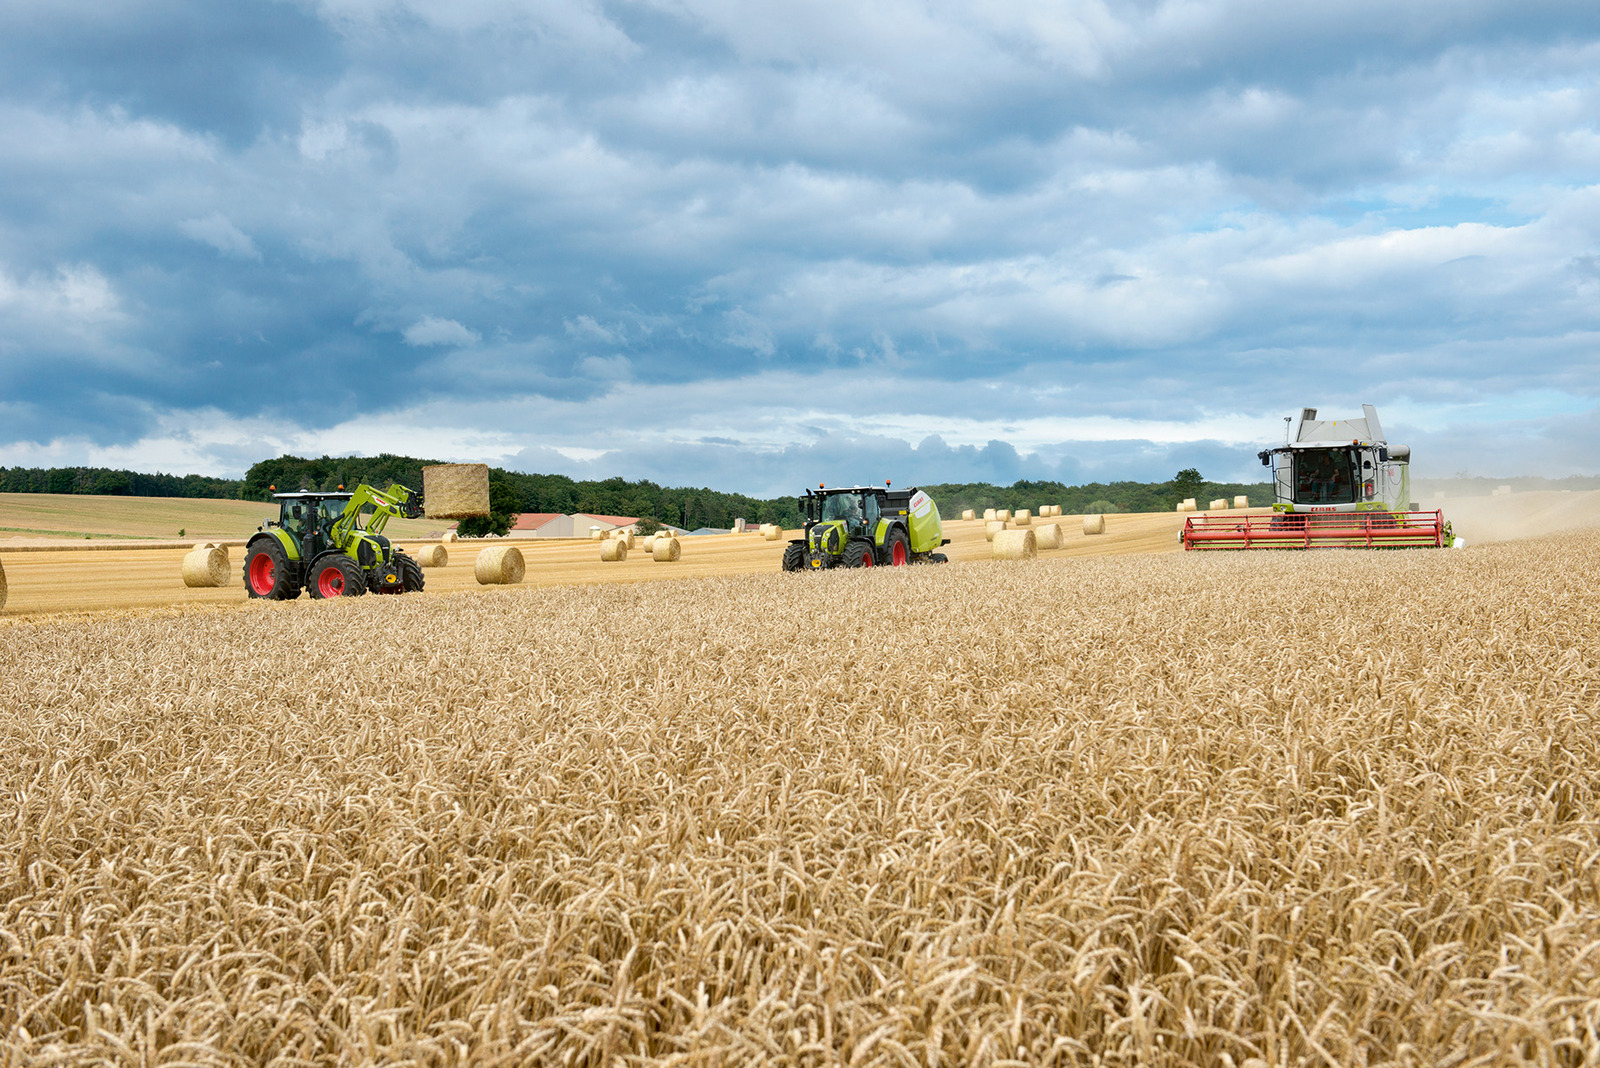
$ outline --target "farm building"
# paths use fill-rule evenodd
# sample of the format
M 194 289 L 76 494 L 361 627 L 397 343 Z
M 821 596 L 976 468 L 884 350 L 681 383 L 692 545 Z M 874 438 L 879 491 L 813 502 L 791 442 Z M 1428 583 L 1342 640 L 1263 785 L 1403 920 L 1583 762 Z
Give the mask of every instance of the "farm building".
M 639 517 L 578 513 L 565 514 L 555 513 L 526 513 L 518 516 L 508 536 L 514 538 L 588 538 L 593 527 L 608 531 L 631 527 L 639 521 Z M 686 534 L 683 529 L 663 524 L 664 528 L 677 535 Z

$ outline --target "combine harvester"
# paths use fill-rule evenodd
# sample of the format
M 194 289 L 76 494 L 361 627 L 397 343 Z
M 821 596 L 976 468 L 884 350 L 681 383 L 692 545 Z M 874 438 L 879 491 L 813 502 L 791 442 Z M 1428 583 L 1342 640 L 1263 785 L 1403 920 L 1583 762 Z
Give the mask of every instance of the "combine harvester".
M 1454 541 L 1450 526 L 1440 511 L 1420 511 L 1410 499 L 1409 446 L 1387 444 L 1374 405 L 1364 404 L 1364 418 L 1318 421 L 1316 408 L 1305 408 L 1283 446 L 1258 453 L 1263 465 L 1273 468 L 1275 500 L 1271 514 L 1241 516 L 1224 513 L 1201 514 L 1187 519 L 1181 536 L 1186 550 L 1211 549 L 1413 548 L 1450 546 Z

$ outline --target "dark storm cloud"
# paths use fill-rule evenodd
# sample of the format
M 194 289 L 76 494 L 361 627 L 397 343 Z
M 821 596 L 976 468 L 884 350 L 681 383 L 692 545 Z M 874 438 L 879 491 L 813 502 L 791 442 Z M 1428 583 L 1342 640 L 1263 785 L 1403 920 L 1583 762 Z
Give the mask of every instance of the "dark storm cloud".
M 227 4 L 158 0 L 113 4 L 16 0 L 0 9 L 0 90 L 9 99 L 110 108 L 204 132 L 238 147 L 248 143 L 267 127 L 291 127 L 298 122 L 301 99 L 328 86 L 341 67 L 338 37 L 310 12 L 278 0 L 231 0 Z
M 253 447 L 367 437 L 374 452 L 421 433 L 568 464 L 618 463 L 628 475 L 764 486 L 857 447 L 871 463 L 957 477 L 1168 477 L 1185 452 L 1221 466 L 1247 464 L 1250 439 L 1300 403 L 1479 418 L 1483 398 L 1523 394 L 1571 418 L 1600 398 L 1600 132 L 1600 9 L 1548 1 L 1292 6 L 1253 0 L 1171 3 L 749 5 L 728 0 L 513 0 L 73 4 L 18 0 L 0 20 L 0 398 L 7 407 L 0 456 L 177 454 L 230 469 Z M 745 464 L 712 439 L 743 441 L 759 426 L 761 459 Z

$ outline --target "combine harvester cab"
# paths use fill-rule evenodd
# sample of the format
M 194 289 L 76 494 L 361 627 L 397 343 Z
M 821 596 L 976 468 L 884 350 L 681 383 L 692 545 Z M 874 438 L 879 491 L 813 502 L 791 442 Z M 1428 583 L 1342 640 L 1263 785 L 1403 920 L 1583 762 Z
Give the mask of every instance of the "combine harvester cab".
M 1271 514 L 1245 515 L 1212 513 L 1188 518 L 1181 536 L 1186 549 L 1264 549 L 1448 547 L 1452 542 L 1451 528 L 1440 511 L 1419 511 L 1410 498 L 1409 447 L 1387 444 L 1374 405 L 1364 404 L 1362 419 L 1317 420 L 1317 409 L 1304 408 L 1285 445 L 1258 453 L 1263 465 L 1272 468 L 1275 499 Z

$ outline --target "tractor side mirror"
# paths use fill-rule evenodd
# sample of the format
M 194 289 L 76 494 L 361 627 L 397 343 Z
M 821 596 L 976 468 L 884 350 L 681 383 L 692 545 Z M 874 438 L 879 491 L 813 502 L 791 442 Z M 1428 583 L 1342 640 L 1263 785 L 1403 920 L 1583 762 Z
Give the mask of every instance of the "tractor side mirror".
M 1263 450 L 1258 453 L 1258 456 L 1263 466 L 1270 466 L 1271 458 L 1270 450 Z
M 1377 451 L 1377 455 L 1379 463 L 1386 463 L 1389 459 L 1389 453 L 1386 446 L 1380 446 Z

